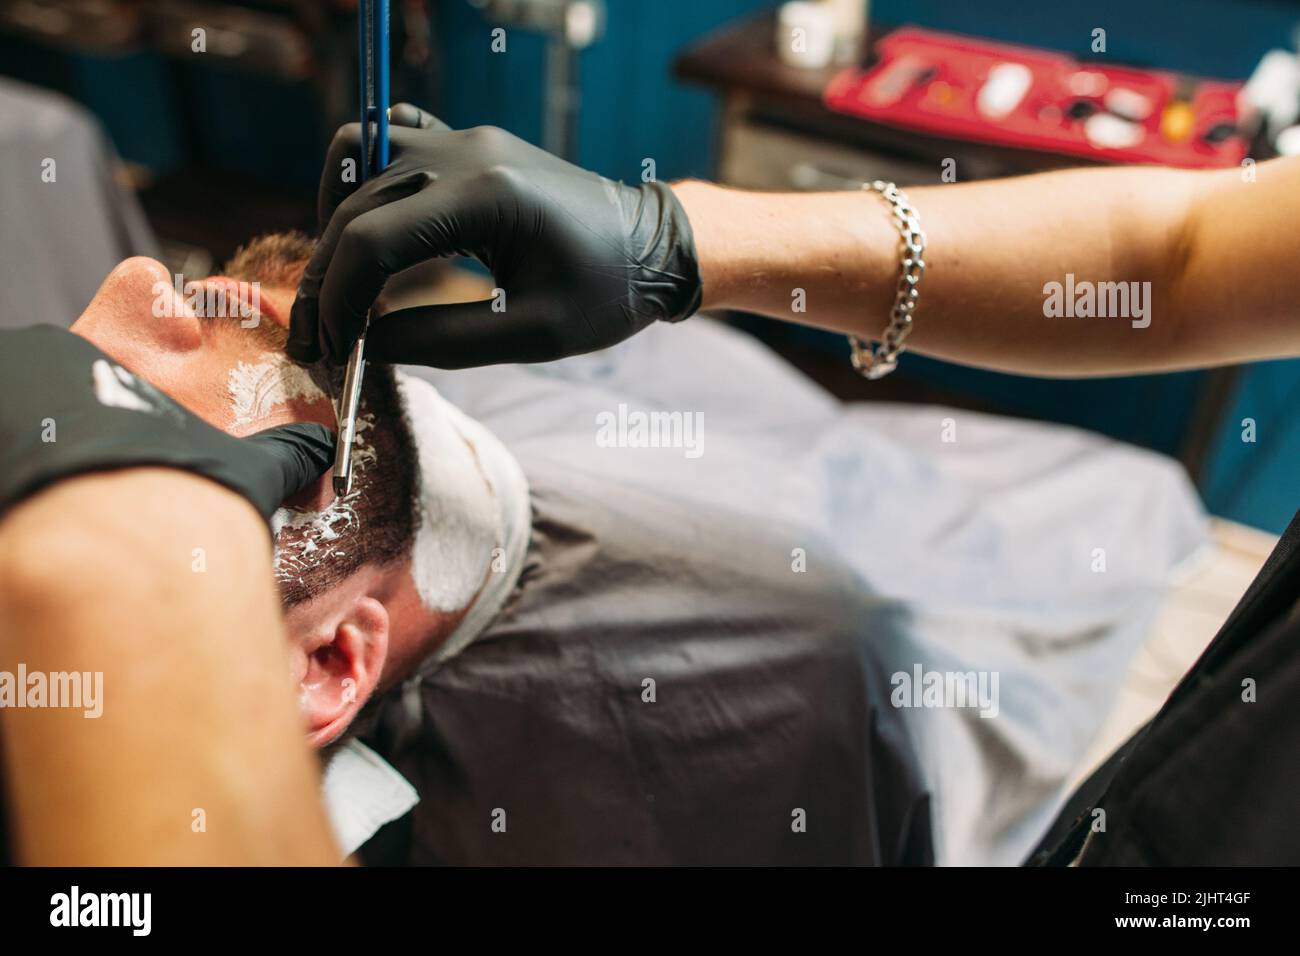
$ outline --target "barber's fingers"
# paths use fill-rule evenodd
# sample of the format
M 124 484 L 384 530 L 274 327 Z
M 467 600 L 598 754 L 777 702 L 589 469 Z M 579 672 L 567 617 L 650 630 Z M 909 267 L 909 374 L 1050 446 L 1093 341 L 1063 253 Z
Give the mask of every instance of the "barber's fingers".
M 448 125 L 433 115 L 409 103 L 399 103 L 389 108 L 389 120 L 391 125 L 403 127 L 427 130 L 445 131 L 451 129 Z
M 319 300 L 326 275 L 345 230 L 358 217 L 380 207 L 387 201 L 409 195 L 420 188 L 422 177 L 380 177 L 368 182 L 358 191 L 344 199 L 329 219 L 304 269 L 291 310 L 289 335 L 286 347 L 287 353 L 298 362 L 313 363 L 329 353 L 324 333 L 319 324 Z
M 565 355 L 595 349 L 596 343 L 572 342 L 581 324 L 564 324 L 538 310 L 512 305 L 509 311 L 498 310 L 494 299 L 416 307 L 393 312 L 375 320 L 367 334 L 367 355 L 375 360 L 393 363 L 417 364 L 444 369 L 457 369 L 504 363 L 532 363 L 548 361 Z
M 477 238 L 467 232 L 470 221 L 460 213 L 461 194 L 440 184 L 431 172 L 420 170 L 395 177 L 378 178 L 341 205 L 314 250 L 291 311 L 289 354 L 298 361 L 310 362 L 322 357 L 341 365 L 363 327 L 367 313 L 390 276 L 432 258 L 454 255 Z
M 256 446 L 262 453 L 262 473 L 255 489 L 257 507 L 268 517 L 285 500 L 304 488 L 324 474 L 333 463 L 336 440 L 334 433 L 324 425 L 313 423 L 293 423 L 264 430 L 241 440 Z
M 329 146 L 319 185 L 317 215 L 319 228 L 324 229 L 336 207 L 361 185 L 361 123 L 349 123 L 339 128 Z M 389 108 L 389 123 L 397 130 L 411 130 L 433 132 L 449 131 L 450 127 L 432 114 L 408 103 L 400 103 Z M 403 146 L 401 134 L 395 137 L 390 133 L 390 159 L 395 159 Z

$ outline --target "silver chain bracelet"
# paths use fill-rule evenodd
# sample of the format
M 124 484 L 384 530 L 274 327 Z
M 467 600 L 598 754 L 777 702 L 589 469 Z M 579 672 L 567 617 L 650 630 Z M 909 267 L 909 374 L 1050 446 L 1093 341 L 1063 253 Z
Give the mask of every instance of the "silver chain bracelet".
M 900 252 L 901 270 L 889 322 L 877 345 L 868 345 L 853 333 L 847 336 L 851 349 L 851 361 L 854 368 L 868 380 L 877 380 L 893 371 L 904 348 L 904 341 L 912 329 L 913 316 L 919 295 L 918 287 L 925 270 L 924 254 L 926 241 L 915 210 L 895 183 L 876 180 L 861 187 L 876 192 L 890 205 L 892 215 L 901 238 Z

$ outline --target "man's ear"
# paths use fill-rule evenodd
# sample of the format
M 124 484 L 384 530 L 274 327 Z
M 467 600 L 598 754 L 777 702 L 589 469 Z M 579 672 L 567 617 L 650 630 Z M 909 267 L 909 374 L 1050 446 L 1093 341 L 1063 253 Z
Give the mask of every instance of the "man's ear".
M 306 665 L 299 689 L 301 706 L 308 723 L 309 742 L 315 747 L 321 747 L 338 737 L 348 726 L 377 687 L 388 654 L 389 638 L 389 615 L 384 605 L 372 597 L 362 595 L 344 608 L 332 631 L 305 646 Z

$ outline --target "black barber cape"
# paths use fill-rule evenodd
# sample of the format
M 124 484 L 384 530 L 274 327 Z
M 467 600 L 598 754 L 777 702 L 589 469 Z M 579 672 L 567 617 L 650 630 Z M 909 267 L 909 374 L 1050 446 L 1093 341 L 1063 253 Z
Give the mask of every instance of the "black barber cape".
M 631 487 L 603 494 L 598 477 L 525 463 L 533 495 L 533 534 L 520 584 L 498 618 L 476 642 L 416 684 L 387 694 L 363 738 L 407 777 L 421 796 L 399 840 L 382 834 L 361 855 L 369 862 L 425 864 L 922 864 L 932 862 L 929 805 L 898 710 L 889 705 L 889 675 L 871 653 L 872 639 L 898 623 L 893 607 L 865 593 L 857 576 L 821 559 L 808 573 L 792 573 L 788 537 L 727 512 L 678 507 Z
M 1257 577 L 1211 643 L 1158 713 L 1077 790 L 1030 861 L 1050 865 L 1300 865 L 1300 718 L 1300 517 L 1297 513 Z

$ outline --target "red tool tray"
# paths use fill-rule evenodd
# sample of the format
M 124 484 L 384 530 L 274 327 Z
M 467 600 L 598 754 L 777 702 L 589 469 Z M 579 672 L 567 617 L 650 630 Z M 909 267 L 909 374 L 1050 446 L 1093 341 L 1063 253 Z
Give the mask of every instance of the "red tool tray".
M 827 107 L 836 111 L 940 136 L 1124 163 L 1151 163 L 1188 168 L 1239 166 L 1249 146 L 1236 131 L 1238 120 L 1236 100 L 1243 83 L 1195 79 L 1168 72 L 1099 65 L 1058 53 L 905 26 L 885 36 L 876 46 L 879 59 L 870 69 L 849 68 L 834 76 L 822 94 Z M 1010 71 L 1030 79 L 1023 95 L 1006 113 L 993 118 L 978 107 L 980 92 L 995 67 L 1014 63 L 1025 69 Z M 1140 106 L 1117 114 L 1109 103 Z M 1114 137 L 1097 135 L 1118 130 L 1125 142 L 1117 145 Z

